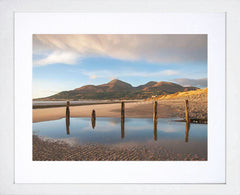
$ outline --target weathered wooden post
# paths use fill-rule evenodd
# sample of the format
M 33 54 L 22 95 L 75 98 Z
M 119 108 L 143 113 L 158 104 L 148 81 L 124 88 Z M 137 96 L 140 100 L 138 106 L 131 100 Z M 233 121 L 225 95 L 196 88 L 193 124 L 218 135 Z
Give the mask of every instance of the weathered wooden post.
M 94 130 L 96 123 L 96 114 L 95 110 L 92 110 L 91 123 L 92 121 L 92 127 Z
M 66 106 L 66 131 L 69 136 L 70 132 L 69 127 L 70 125 L 70 108 L 69 110 L 70 103 L 71 102 L 67 101 Z
M 190 122 L 189 111 L 189 107 L 188 100 L 185 100 L 185 112 L 186 122 Z
M 157 101 L 154 102 L 153 111 L 153 120 L 157 120 Z
M 188 142 L 189 134 L 190 127 L 190 123 L 188 122 L 186 122 L 185 133 L 185 142 Z
M 157 101 L 154 102 L 153 111 L 153 120 L 154 132 L 154 136 L 153 137 L 156 142 L 157 138 Z
M 123 139 L 125 136 L 124 124 L 125 118 L 125 106 L 124 102 L 121 102 L 121 138 Z

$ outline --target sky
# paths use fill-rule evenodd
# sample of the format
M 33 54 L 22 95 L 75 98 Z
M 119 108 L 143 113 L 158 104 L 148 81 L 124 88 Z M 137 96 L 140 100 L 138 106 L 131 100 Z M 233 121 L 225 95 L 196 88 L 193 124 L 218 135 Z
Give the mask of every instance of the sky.
M 97 85 L 107 83 L 114 79 L 118 79 L 129 83 L 133 86 L 141 85 L 151 81 L 168 81 L 177 83 L 184 86 L 193 86 L 201 88 L 207 87 L 207 35 L 174 35 L 152 34 L 146 35 L 140 34 L 136 35 L 132 34 L 115 34 L 103 35 L 91 34 L 87 35 L 81 34 L 71 34 L 67 35 L 61 34 L 34 34 L 33 39 L 33 98 L 46 97 L 62 91 L 71 90 L 78 88 L 84 85 Z

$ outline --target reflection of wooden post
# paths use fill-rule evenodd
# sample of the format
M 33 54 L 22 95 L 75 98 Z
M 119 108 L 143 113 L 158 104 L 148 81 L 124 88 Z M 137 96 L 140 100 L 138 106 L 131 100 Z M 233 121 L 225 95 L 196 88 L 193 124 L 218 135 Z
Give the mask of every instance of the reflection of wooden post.
M 154 132 L 154 137 L 153 135 L 155 142 L 157 139 L 157 101 L 154 102 L 153 111 L 153 118 Z
M 157 120 L 155 120 L 154 122 L 153 120 L 154 126 L 154 136 L 153 137 L 156 142 L 157 138 Z
M 69 136 L 70 132 L 69 127 L 70 125 L 70 108 L 69 110 L 70 103 L 71 102 L 67 101 L 66 108 L 66 131 Z
M 125 106 L 123 101 L 121 104 L 121 138 L 123 139 L 125 136 L 124 126 L 125 116 Z
M 189 107 L 188 100 L 185 100 L 185 112 L 186 118 L 186 122 L 190 122 L 189 111 Z
M 186 122 L 185 133 L 185 142 L 188 142 L 189 134 L 190 127 L 190 123 L 188 122 Z
M 92 123 L 92 127 L 94 130 L 96 123 L 96 114 L 95 110 L 92 110 L 92 115 L 91 119 Z
M 125 136 L 124 121 L 124 117 L 121 121 L 121 138 L 123 139 Z

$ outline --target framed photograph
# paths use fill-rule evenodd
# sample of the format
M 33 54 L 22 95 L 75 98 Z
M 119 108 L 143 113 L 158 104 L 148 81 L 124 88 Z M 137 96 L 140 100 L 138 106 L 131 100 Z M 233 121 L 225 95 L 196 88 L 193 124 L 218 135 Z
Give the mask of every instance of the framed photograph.
M 225 183 L 225 13 L 183 13 L 137 14 L 124 13 L 118 14 L 94 13 L 15 13 L 15 183 Z

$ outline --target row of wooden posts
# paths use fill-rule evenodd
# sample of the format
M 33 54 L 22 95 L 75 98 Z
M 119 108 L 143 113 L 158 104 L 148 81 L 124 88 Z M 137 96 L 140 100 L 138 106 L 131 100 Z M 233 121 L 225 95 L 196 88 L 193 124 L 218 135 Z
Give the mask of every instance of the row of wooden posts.
M 188 100 L 185 100 L 185 117 L 186 122 L 185 137 L 185 142 L 188 142 L 188 136 L 190 128 L 190 122 L 189 111 L 189 107 Z M 155 140 L 157 140 L 157 108 L 158 104 L 156 100 L 153 105 L 153 127 L 154 131 L 153 138 Z M 121 138 L 123 139 L 125 136 L 124 124 L 125 120 L 125 103 L 123 102 L 121 102 Z M 66 106 L 66 128 L 67 134 L 70 134 L 69 128 L 70 124 L 70 108 L 69 110 L 70 103 L 71 102 L 67 101 Z M 93 108 L 91 117 L 92 127 L 94 129 L 96 125 L 96 113 L 94 109 Z

